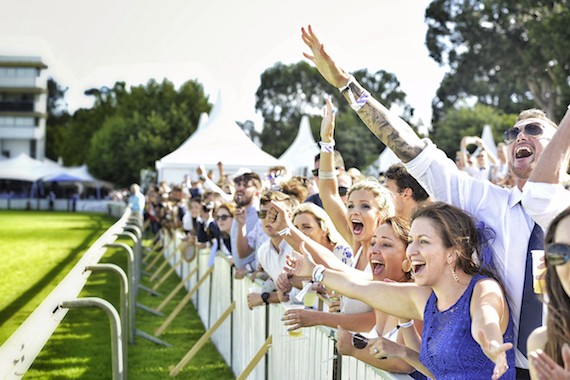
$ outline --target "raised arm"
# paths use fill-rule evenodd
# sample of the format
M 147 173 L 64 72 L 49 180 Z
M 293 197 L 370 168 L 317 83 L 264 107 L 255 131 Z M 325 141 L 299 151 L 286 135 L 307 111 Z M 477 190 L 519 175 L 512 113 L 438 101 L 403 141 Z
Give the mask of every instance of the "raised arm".
M 334 151 L 333 146 L 326 146 L 321 150 L 319 176 L 319 194 L 325 210 L 330 217 L 336 229 L 350 246 L 354 248 L 353 236 L 348 227 L 349 223 L 346 214 L 346 208 L 338 192 L 338 183 L 336 177 L 336 169 L 334 163 Z M 334 123 L 335 119 L 331 100 L 327 97 L 324 115 L 321 125 L 321 141 L 326 144 L 334 144 Z
M 350 298 L 357 299 L 382 312 L 401 318 L 423 320 L 423 313 L 428 299 L 432 291 L 431 288 L 417 286 L 413 283 L 390 283 L 363 279 L 361 275 L 355 275 L 351 273 L 337 271 L 330 269 L 326 269 L 322 272 L 323 276 L 322 283 L 326 286 Z M 300 277 L 311 277 L 316 265 L 307 251 L 304 244 L 300 244 L 301 254 L 294 252 L 296 260 L 290 263 L 294 269 L 293 273 Z M 283 268 L 287 271 L 292 272 L 287 268 Z
M 412 129 L 404 120 L 393 114 L 385 107 L 369 95 L 363 106 L 357 111 L 358 115 L 369 129 L 385 144 L 391 148 L 397 156 L 405 162 L 412 160 L 421 152 L 425 145 Z M 311 50 L 312 54 L 303 53 L 305 57 L 315 63 L 320 73 L 329 83 L 338 88 L 348 86 L 343 92 L 346 99 L 353 105 L 350 93 L 355 100 L 360 99 L 363 94 L 368 92 L 347 73 L 337 65 L 327 53 L 309 25 L 308 30 L 302 29 L 302 39 Z
M 513 348 L 512 343 L 503 343 L 503 335 L 506 331 L 509 320 L 509 311 L 505 296 L 500 286 L 496 281 L 489 279 L 485 279 L 478 282 L 475 286 L 470 306 L 471 320 L 472 318 L 471 332 L 473 337 L 481 347 L 486 356 L 495 363 L 495 369 L 493 375 L 493 379 L 497 379 L 501 377 L 508 368 L 506 351 Z

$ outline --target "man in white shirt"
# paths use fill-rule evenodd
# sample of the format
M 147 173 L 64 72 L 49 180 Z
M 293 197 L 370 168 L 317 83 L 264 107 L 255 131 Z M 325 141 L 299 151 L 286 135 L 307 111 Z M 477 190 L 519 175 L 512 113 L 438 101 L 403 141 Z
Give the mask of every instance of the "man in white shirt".
M 266 217 L 267 213 L 271 208 L 271 201 L 276 202 L 288 212 L 291 213 L 298 203 L 295 199 L 279 191 L 267 190 L 262 195 L 260 201 L 261 205 L 258 214 L 262 222 L 262 226 L 265 233 L 269 236 L 269 240 L 262 244 L 257 251 L 257 259 L 258 263 L 269 275 L 275 282 L 283 271 L 283 267 L 286 266 L 286 259 L 287 255 L 292 255 L 293 249 L 281 235 L 288 231 L 277 231 L 270 226 Z M 248 304 L 250 308 L 261 305 L 264 303 L 280 303 L 277 292 L 270 293 L 250 293 L 248 296 Z
M 319 71 L 327 81 L 340 90 L 369 129 L 403 161 L 409 173 L 416 178 L 434 200 L 449 203 L 465 210 L 494 230 L 496 237 L 491 247 L 496 270 L 504 283 L 511 302 L 512 317 L 515 325 L 515 342 L 517 342 L 525 276 L 528 243 L 535 223 L 521 205 L 522 189 L 536 164 L 538 158 L 556 130 L 556 126 L 541 110 L 529 110 L 521 112 L 514 127 L 505 132 L 505 139 L 508 146 L 508 159 L 510 168 L 516 179 L 516 186 L 511 189 L 500 188 L 488 181 L 477 180 L 460 171 L 452 161 L 428 139 L 421 140 L 409 125 L 377 101 L 350 75 L 338 67 L 326 52 L 309 26 L 309 31 L 303 30 L 303 40 L 313 53 L 304 55 L 316 64 Z M 522 369 L 520 378 L 528 377 L 528 362 L 524 354 L 516 349 L 516 366 Z M 521 337 L 525 343 L 527 337 Z

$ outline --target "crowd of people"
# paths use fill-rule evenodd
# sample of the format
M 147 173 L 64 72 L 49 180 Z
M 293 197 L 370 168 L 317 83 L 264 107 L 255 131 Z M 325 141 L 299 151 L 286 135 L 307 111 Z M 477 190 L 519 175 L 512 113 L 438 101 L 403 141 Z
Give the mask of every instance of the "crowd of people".
M 406 122 L 390 112 L 330 57 L 310 27 L 302 30 L 302 39 L 311 51 L 304 56 L 315 64 L 324 79 L 339 90 L 368 128 L 402 160 L 383 174 L 383 182 L 346 169 L 341 155 L 335 148 L 333 103 L 327 99 L 320 134 L 321 153 L 314 159 L 314 178 L 288 176 L 284 167 L 274 167 L 263 177 L 244 169 L 232 176 L 224 174 L 221 163 L 218 181 L 202 167 L 198 168 L 199 180 L 175 185 L 151 186 L 143 200 L 136 185 L 129 200 L 132 208 L 144 208 L 154 234 L 162 228 L 185 230 L 186 238 L 200 247 L 210 247 L 227 256 L 235 267 L 234 278 L 257 277 L 267 281 L 261 292 L 252 292 L 247 299 L 250 309 L 272 303 L 302 303 L 309 293 L 317 291 L 330 306 L 321 312 L 311 307 L 288 309 L 282 319 L 290 331 L 318 325 L 338 328 L 338 351 L 390 372 L 411 374 L 415 379 L 570 379 L 570 208 L 570 193 L 560 184 L 570 161 L 570 115 L 566 114 L 559 127 L 540 110 L 522 110 L 514 126 L 506 131 L 497 157 L 491 156 L 482 139 L 465 136 L 454 163 L 428 139 L 420 139 Z M 537 268 L 546 268 L 546 275 L 532 274 L 531 250 L 544 250 L 544 258 Z M 466 147 L 478 145 L 477 161 L 470 165 Z M 532 285 L 544 276 L 546 286 Z

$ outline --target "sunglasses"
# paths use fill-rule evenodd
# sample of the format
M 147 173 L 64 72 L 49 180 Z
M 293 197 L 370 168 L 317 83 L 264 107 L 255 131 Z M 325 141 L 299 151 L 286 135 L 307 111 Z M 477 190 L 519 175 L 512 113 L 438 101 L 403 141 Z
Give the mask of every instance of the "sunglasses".
M 357 333 L 353 335 L 352 339 L 352 343 L 355 348 L 360 349 L 364 349 L 368 344 L 368 339 L 362 335 L 358 333 Z
M 226 221 L 227 219 L 233 217 L 230 215 L 216 215 L 215 218 L 216 221 L 223 220 L 221 221 Z
M 268 210 L 259 210 L 261 211 L 257 211 L 257 216 L 258 214 L 259 219 L 265 219 L 267 215 Z
M 315 176 L 315 177 L 319 175 L 319 169 L 314 169 L 310 172 L 312 172 L 313 176 Z M 339 167 L 336 167 L 335 170 L 339 170 Z
M 546 260 L 549 265 L 556 266 L 566 264 L 570 259 L 570 247 L 568 244 L 558 243 L 550 243 L 545 248 L 545 254 Z
M 346 187 L 338 187 L 338 192 L 341 197 L 345 196 L 347 194 L 348 190 L 348 188 Z
M 537 137 L 541 136 L 543 134 L 544 130 L 543 126 L 537 123 L 533 123 L 523 126 L 522 129 L 518 127 L 514 127 L 507 130 L 503 135 L 504 142 L 508 145 L 515 141 L 520 133 L 523 132 L 528 136 Z

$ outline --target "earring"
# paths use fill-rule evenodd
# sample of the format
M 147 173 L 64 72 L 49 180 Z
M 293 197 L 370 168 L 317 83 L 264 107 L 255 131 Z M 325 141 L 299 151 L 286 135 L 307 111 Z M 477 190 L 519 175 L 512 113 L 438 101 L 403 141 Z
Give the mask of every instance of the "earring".
M 412 268 L 412 265 L 410 261 L 406 258 L 403 261 L 401 266 L 403 271 L 406 273 L 410 272 Z
M 453 265 L 449 264 L 452 274 L 453 277 L 456 282 L 458 282 L 458 277 L 455 270 L 452 266 Z

